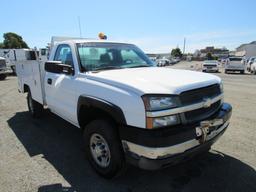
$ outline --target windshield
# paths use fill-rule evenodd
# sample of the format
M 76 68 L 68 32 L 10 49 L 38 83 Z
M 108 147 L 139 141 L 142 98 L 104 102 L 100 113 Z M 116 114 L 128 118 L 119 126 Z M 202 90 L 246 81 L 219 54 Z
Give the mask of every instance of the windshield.
M 139 67 L 147 67 L 154 66 L 154 64 L 140 49 L 133 45 L 128 44 L 110 43 L 78 43 L 77 45 L 78 53 L 80 61 L 81 66 L 84 71 L 92 71 L 112 69 L 132 68 Z

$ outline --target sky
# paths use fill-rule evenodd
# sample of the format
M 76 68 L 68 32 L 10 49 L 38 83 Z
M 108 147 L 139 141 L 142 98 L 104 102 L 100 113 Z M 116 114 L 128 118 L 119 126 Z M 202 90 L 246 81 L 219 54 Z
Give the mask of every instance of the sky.
M 14 32 L 22 36 L 30 47 L 45 47 L 50 41 L 52 36 L 63 36 L 80 37 L 79 22 L 80 17 L 81 34 L 84 38 L 97 38 L 99 32 L 103 32 L 107 35 L 109 40 L 119 41 L 133 43 L 137 45 L 143 50 L 148 53 L 167 53 L 177 46 L 182 49 L 184 38 L 186 38 L 186 53 L 192 53 L 197 49 L 201 49 L 207 46 L 224 47 L 233 50 L 241 44 L 250 42 L 256 40 L 256 0 L 250 0 L 160 0 L 78 0 L 14 0 L 10 1 L 2 1 L 0 5 L 1 9 L 0 41 L 3 41 L 2 35 L 6 32 Z

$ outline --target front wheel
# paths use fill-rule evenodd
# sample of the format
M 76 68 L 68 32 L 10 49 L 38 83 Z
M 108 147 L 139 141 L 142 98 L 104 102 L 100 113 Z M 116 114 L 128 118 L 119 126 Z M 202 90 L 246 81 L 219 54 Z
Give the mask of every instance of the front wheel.
M 100 120 L 95 120 L 88 124 L 85 128 L 83 137 L 84 139 L 86 154 L 90 163 L 97 173 L 106 178 L 111 178 L 117 175 L 123 170 L 125 161 L 121 144 L 115 125 L 110 120 L 98 119 Z
M 2 80 L 6 79 L 7 75 L 5 74 L 0 74 L 0 80 Z
M 41 115 L 43 111 L 43 105 L 42 105 L 36 101 L 34 100 L 33 100 L 30 90 L 28 92 L 27 99 L 27 103 L 29 111 L 32 116 L 33 117 L 35 118 L 39 118 Z

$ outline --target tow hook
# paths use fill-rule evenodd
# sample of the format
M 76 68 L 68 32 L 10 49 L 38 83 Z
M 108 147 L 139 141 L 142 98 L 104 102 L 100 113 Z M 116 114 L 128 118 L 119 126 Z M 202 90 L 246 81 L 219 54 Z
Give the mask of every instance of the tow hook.
M 207 140 L 207 136 L 213 131 L 215 131 L 215 129 L 218 125 L 219 126 L 223 124 L 223 119 L 214 119 L 216 120 L 208 121 L 204 121 L 200 122 L 200 126 L 196 127 L 196 135 L 199 142 L 201 144 L 205 143 Z M 214 129 L 211 129 L 212 128 Z
M 209 132 L 209 127 L 207 125 L 203 125 L 205 126 L 196 127 L 196 132 L 197 138 L 200 144 L 202 144 L 206 141 L 207 135 Z

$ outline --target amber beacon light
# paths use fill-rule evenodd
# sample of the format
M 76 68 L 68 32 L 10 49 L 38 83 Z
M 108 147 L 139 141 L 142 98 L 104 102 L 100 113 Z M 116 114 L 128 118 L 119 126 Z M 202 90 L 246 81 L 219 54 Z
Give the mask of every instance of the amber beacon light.
M 100 32 L 98 35 L 99 39 L 106 40 L 107 38 L 107 37 L 104 33 Z

